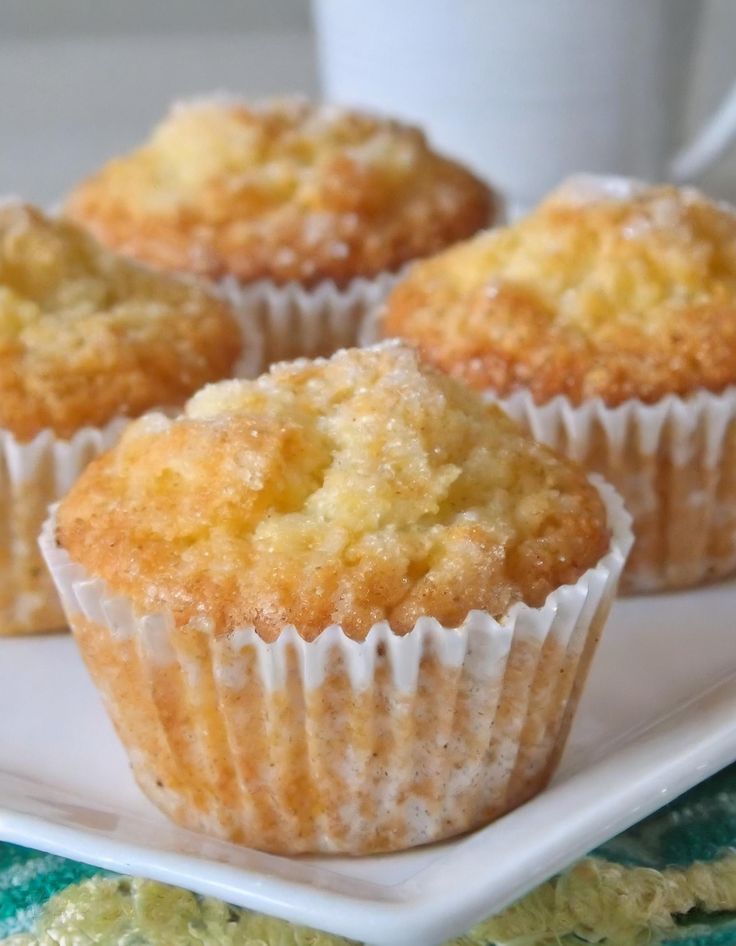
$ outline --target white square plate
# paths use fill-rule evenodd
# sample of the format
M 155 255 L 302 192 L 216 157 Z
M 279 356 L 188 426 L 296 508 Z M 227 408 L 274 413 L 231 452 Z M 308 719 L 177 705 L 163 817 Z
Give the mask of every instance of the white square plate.
M 736 758 L 736 582 L 687 593 L 618 601 L 597 656 L 563 761 L 552 786 L 537 798 L 483 830 L 457 840 L 403 854 L 368 858 L 287 858 L 272 856 L 214 841 L 171 825 L 140 793 L 70 637 L 0 640 L 0 837 L 123 872 L 151 877 L 378 946 L 433 946 L 496 911 L 579 856 Z

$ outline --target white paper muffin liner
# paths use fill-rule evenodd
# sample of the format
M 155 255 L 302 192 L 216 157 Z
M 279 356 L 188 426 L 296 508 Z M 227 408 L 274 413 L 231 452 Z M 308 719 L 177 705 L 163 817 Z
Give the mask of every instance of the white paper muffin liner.
M 736 387 L 717 395 L 703 390 L 690 397 L 669 396 L 651 405 L 632 399 L 616 407 L 607 407 L 599 397 L 575 407 L 564 395 L 538 406 L 529 391 L 519 391 L 504 399 L 487 392 L 487 399 L 498 403 L 536 438 L 603 476 L 617 488 L 633 518 L 635 543 L 622 580 L 623 591 L 640 592 L 686 587 L 724 576 L 736 571 Z
M 328 626 L 316 640 L 306 643 L 293 627 L 286 627 L 274 644 L 262 641 L 251 627 L 215 636 L 205 619 L 178 628 L 170 614 L 136 615 L 129 599 L 113 595 L 104 581 L 92 577 L 57 544 L 53 509 L 39 542 L 90 673 L 103 696 L 143 791 L 181 825 L 265 850 L 287 853 L 324 852 L 368 853 L 408 848 L 473 829 L 514 808 L 546 785 L 558 759 L 631 542 L 630 519 L 613 488 L 594 479 L 606 506 L 612 537 L 608 553 L 575 584 L 557 588 L 540 609 L 517 603 L 502 621 L 473 610 L 459 628 L 446 628 L 430 617 L 421 617 L 407 635 L 395 635 L 385 621 L 375 625 L 362 643 L 350 640 L 339 626 Z
M 102 428 L 84 427 L 68 440 L 57 438 L 51 430 L 43 430 L 30 442 L 19 442 L 11 432 L 0 428 L 0 636 L 47 631 L 65 627 L 65 619 L 52 581 L 46 570 L 38 548 L 38 533 L 46 517 L 49 505 L 65 494 L 89 461 L 114 443 L 128 422 L 126 418 L 117 418 Z
M 610 408 L 599 397 L 575 406 L 563 395 L 538 406 L 527 389 L 503 398 L 490 389 L 480 393 L 488 402 L 497 403 L 535 438 L 601 475 L 618 489 L 633 517 L 635 542 L 621 581 L 622 593 L 643 593 L 690 587 L 736 573 L 736 387 L 717 395 L 703 390 L 687 398 L 672 395 L 650 405 L 635 398 Z M 378 309 L 364 323 L 360 344 L 365 347 L 381 339 Z
M 280 287 L 267 279 L 243 285 L 231 276 L 215 284 L 215 288 L 231 305 L 238 320 L 243 340 L 243 352 L 234 369 L 235 375 L 243 377 L 255 377 L 267 370 L 271 363 L 303 357 L 329 356 L 339 349 L 357 345 L 364 321 L 380 304 L 404 271 L 385 273 L 373 278 L 356 278 L 342 289 L 328 279 L 310 290 L 295 282 Z

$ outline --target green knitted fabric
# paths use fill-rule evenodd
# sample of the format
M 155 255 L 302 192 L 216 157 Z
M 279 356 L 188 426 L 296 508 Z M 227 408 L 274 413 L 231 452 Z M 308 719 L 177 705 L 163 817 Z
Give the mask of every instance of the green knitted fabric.
M 0 844 L 0 939 L 31 927 L 42 907 L 49 898 L 73 884 L 100 873 L 98 869 L 57 857 L 8 844 Z
M 540 887 L 496 917 L 492 917 L 453 942 L 452 946 L 578 946 L 587 942 L 612 946 L 736 946 L 736 766 L 729 768 L 607 844 L 563 874 Z M 13 937 L 0 946 L 257 946 L 350 946 L 346 940 L 293 925 L 157 883 L 113 876 L 64 860 L 7 845 L 0 847 L 0 937 L 21 929 L 31 929 L 30 934 Z

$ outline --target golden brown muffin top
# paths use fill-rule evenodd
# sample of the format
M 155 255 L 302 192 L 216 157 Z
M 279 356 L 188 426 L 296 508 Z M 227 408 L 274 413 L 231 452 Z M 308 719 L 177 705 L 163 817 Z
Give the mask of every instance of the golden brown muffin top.
M 222 98 L 175 105 L 144 146 L 110 162 L 71 193 L 65 213 L 86 226 L 107 245 L 154 265 L 217 278 L 231 275 L 244 282 L 265 278 L 280 283 L 296 281 L 309 286 L 328 278 L 342 285 L 354 278 L 397 269 L 408 260 L 433 253 L 491 223 L 494 202 L 487 187 L 461 166 L 432 152 L 420 130 L 372 115 L 294 100 L 275 100 L 251 105 Z
M 11 200 L 0 205 L 0 428 L 9 429 L 20 441 L 29 440 L 46 427 L 65 439 L 85 425 L 101 426 L 117 416 L 137 416 L 149 408 L 180 405 L 203 384 L 228 376 L 239 351 L 241 338 L 229 308 L 195 285 L 139 267 L 105 250 L 74 224 L 44 216 L 38 209 Z
M 480 389 L 491 389 L 504 395 L 526 387 L 540 404 L 561 393 L 575 403 L 598 396 L 611 407 L 633 397 L 652 403 L 669 394 L 688 395 L 701 388 L 716 392 L 736 383 L 736 214 L 693 190 L 664 186 L 648 187 L 575 178 L 550 195 L 534 212 L 513 226 L 481 235 L 413 268 L 389 297 L 381 331 L 386 336 L 401 336 L 416 345 L 431 362 Z
M 406 633 L 421 615 L 434 616 L 446 626 L 459 626 L 471 609 L 484 609 L 501 618 L 517 600 L 538 607 L 555 587 L 574 582 L 607 551 L 609 536 L 603 504 L 579 467 L 526 437 L 511 420 L 464 386 L 421 363 L 410 348 L 385 344 L 373 349 L 341 351 L 330 359 L 279 364 L 255 381 L 229 381 L 203 388 L 175 421 L 154 414 L 131 425 L 116 448 L 91 464 L 59 508 L 58 538 L 71 557 L 146 613 L 169 610 L 179 625 L 206 617 L 215 634 L 250 625 L 267 641 L 291 623 L 309 641 L 331 624 L 340 623 L 349 636 L 361 640 L 376 621 L 387 619 L 396 633 Z

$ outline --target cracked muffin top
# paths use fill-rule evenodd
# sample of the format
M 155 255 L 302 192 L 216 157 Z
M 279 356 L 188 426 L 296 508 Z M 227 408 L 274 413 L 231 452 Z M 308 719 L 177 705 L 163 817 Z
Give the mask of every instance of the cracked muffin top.
M 129 596 L 140 613 L 170 611 L 178 625 L 205 624 L 215 635 L 248 626 L 270 642 L 290 623 L 308 641 L 336 622 L 354 639 L 362 640 L 375 622 L 386 619 L 397 634 L 408 632 L 421 615 L 433 616 L 446 626 L 458 626 L 472 609 L 483 609 L 500 619 L 516 601 L 538 607 L 557 586 L 574 582 L 608 551 L 609 536 L 604 505 L 581 468 L 527 437 L 510 419 L 463 385 L 419 361 L 412 349 L 390 343 L 373 348 L 341 351 L 330 359 L 279 364 L 255 381 L 226 381 L 202 389 L 176 420 L 153 414 L 131 424 L 116 447 L 89 465 L 59 508 L 57 538 L 73 559 L 117 593 Z
M 686 396 L 700 389 L 718 392 L 736 383 L 736 216 L 732 209 L 711 201 L 692 189 L 637 185 L 623 179 L 580 178 L 569 180 L 518 224 L 479 236 L 415 266 L 389 297 L 382 319 L 381 334 L 408 339 L 431 362 L 473 386 L 506 395 L 521 387 L 530 390 L 538 404 L 563 394 L 576 404 L 596 396 L 612 407 L 634 397 L 650 404 L 669 394 Z
M 228 308 L 203 290 L 180 279 L 147 270 L 105 250 L 74 224 L 45 216 L 41 211 L 16 200 L 0 204 L 0 425 L 21 441 L 29 440 L 46 427 L 64 439 L 85 425 L 102 426 L 117 416 L 137 416 L 149 408 L 180 405 L 203 384 L 228 376 L 241 347 L 238 328 Z
M 327 278 L 342 286 L 359 275 L 367 277 L 400 268 L 406 261 L 434 253 L 490 224 L 495 204 L 489 189 L 462 166 L 433 152 L 420 130 L 385 118 L 332 106 L 317 106 L 298 99 L 272 100 L 251 104 L 223 97 L 176 104 L 146 143 L 131 153 L 113 160 L 71 192 L 65 211 L 109 246 L 158 267 L 192 272 L 215 279 L 231 275 L 244 283 L 263 278 L 279 283 L 295 281 L 309 287 Z

